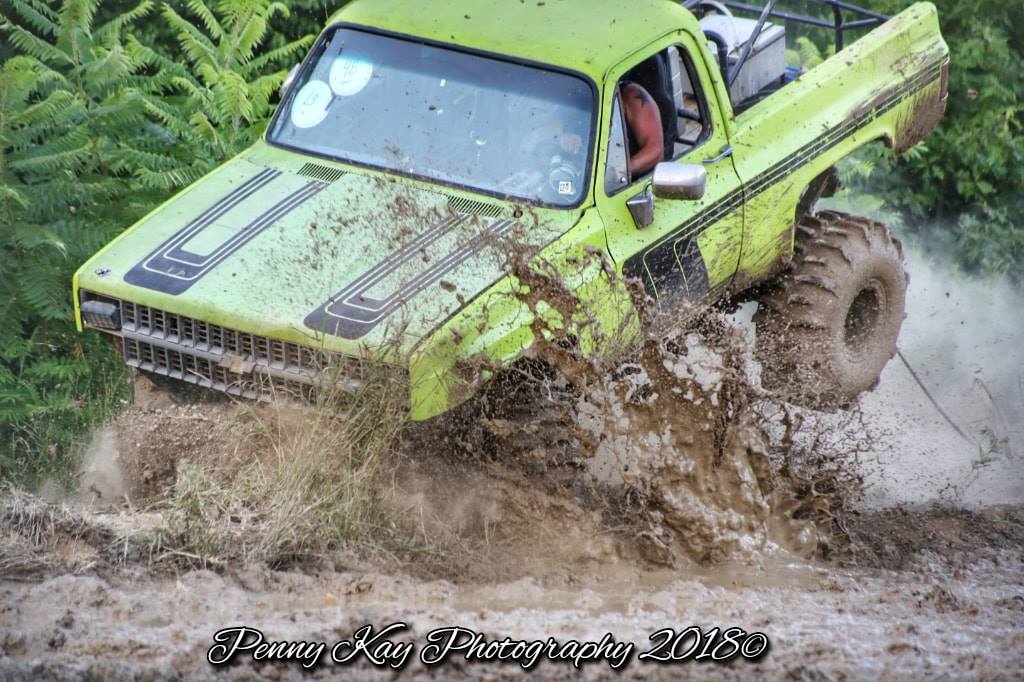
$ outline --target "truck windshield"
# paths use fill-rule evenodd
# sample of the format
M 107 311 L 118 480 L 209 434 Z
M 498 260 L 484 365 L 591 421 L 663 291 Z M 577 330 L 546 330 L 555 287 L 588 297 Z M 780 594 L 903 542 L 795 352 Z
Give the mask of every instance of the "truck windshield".
M 582 78 L 547 69 L 485 57 L 348 28 L 337 28 L 319 43 L 314 54 L 291 87 L 271 125 L 267 140 L 279 146 L 534 203 L 567 207 L 580 203 L 587 187 L 595 108 L 593 88 Z

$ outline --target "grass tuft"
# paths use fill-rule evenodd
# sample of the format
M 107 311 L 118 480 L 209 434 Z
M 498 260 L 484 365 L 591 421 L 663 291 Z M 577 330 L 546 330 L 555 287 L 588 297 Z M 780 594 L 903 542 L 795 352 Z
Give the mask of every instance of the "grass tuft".
M 368 363 L 359 370 L 359 388 L 350 393 L 334 387 L 319 391 L 315 404 L 309 407 L 280 401 L 267 406 L 243 408 L 243 416 L 250 423 L 243 449 L 252 455 L 232 468 L 185 460 L 179 462 L 174 490 L 166 504 L 167 534 L 163 542 L 177 556 L 192 557 L 205 565 L 241 561 L 280 566 L 320 557 L 331 551 L 353 547 L 382 548 L 393 525 L 388 517 L 387 506 L 379 503 L 382 491 L 389 489 L 390 464 L 398 437 L 406 423 L 408 390 L 403 376 L 383 363 Z

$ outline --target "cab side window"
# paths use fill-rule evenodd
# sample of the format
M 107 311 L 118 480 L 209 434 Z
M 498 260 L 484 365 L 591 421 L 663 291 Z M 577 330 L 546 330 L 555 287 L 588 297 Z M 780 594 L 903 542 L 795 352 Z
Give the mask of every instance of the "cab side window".
M 679 158 L 701 144 L 711 132 L 706 101 L 699 89 L 699 81 L 696 76 L 691 59 L 682 47 L 672 46 L 666 52 L 669 68 L 673 99 L 677 109 L 677 139 L 673 159 Z
M 707 105 L 689 55 L 682 46 L 673 46 L 642 61 L 628 71 L 617 85 L 609 135 L 605 189 L 609 196 L 648 176 L 653 168 L 638 174 L 629 173 L 629 159 L 638 153 L 639 146 L 636 131 L 632 129 L 623 95 L 624 90 L 648 96 L 657 109 L 661 123 L 663 149 L 660 156 L 661 160 L 677 160 L 703 143 L 711 131 Z

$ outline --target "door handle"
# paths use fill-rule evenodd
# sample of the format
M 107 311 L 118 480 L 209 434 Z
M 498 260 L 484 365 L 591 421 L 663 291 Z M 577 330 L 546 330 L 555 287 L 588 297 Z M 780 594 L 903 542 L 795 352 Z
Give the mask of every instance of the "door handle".
M 734 150 L 730 144 L 721 149 L 720 153 L 716 156 L 712 158 L 704 159 L 702 164 L 712 164 L 722 160 L 728 157 L 732 156 Z

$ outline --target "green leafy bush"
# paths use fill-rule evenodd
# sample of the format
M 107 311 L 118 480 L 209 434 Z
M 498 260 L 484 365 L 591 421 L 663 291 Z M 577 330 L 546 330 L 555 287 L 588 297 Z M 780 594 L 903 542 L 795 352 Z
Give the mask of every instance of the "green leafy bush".
M 128 38 L 130 54 L 154 73 L 143 86 L 131 92 L 140 98 L 147 113 L 174 139 L 177 153 L 173 160 L 168 157 L 158 172 L 148 173 L 143 165 L 139 178 L 147 186 L 172 189 L 191 183 L 217 165 L 253 143 L 261 136 L 272 112 L 271 101 L 286 76 L 288 66 L 301 58 L 313 40 L 312 34 L 304 36 L 260 53 L 259 49 L 268 36 L 270 21 L 275 15 L 288 16 L 289 12 L 285 5 L 275 2 L 237 0 L 219 3 L 215 11 L 201 0 L 190 0 L 187 7 L 199 25 L 185 18 L 168 3 L 162 7 L 162 16 L 175 35 L 179 53 L 168 56 L 132 37 Z
M 913 151 L 898 158 L 878 147 L 868 148 L 859 158 L 860 172 L 846 172 L 844 179 L 854 192 L 878 197 L 903 215 L 906 230 L 924 247 L 952 255 L 955 262 L 968 272 L 1008 275 L 1020 283 L 1024 266 L 1024 174 L 1020 169 L 1024 161 L 1024 44 L 1019 28 L 1024 24 L 1024 3 L 982 0 L 966 3 L 955 0 L 936 0 L 943 33 L 952 54 L 947 114 L 939 129 Z M 867 4 L 881 12 L 894 13 L 908 5 L 901 0 L 870 0 Z
M 200 0 L 189 0 L 187 10 L 197 23 L 187 20 L 169 3 L 156 12 L 151 0 L 113 12 L 95 0 L 3 0 L 0 27 L 6 52 L 0 73 L 0 305 L 0 477 L 29 481 L 73 471 L 71 454 L 84 431 L 116 409 L 126 391 L 125 375 L 105 339 L 93 334 L 79 335 L 74 331 L 70 281 L 73 270 L 135 219 L 260 136 L 271 110 L 270 101 L 286 72 L 280 66 L 296 59 L 312 41 L 309 36 L 279 42 L 274 48 L 260 52 L 274 17 L 288 15 L 285 5 L 259 0 L 225 0 L 212 9 Z M 143 19 L 166 28 L 148 33 L 174 37 L 170 46 L 136 38 L 147 33 Z
M 33 0 L 12 0 L 11 6 L 26 24 L 20 25 L 5 17 L 0 20 L 5 39 L 22 54 L 6 60 L 0 69 L 0 246 L 4 251 L 0 285 L 0 391 L 0 474 L 6 478 L 31 479 L 67 471 L 65 452 L 74 446 L 77 431 L 104 417 L 111 400 L 95 400 L 98 393 L 117 383 L 112 363 L 104 361 L 103 341 L 93 336 L 79 337 L 73 333 L 69 279 L 73 269 L 118 232 L 122 220 L 139 214 L 159 197 L 133 187 L 127 160 L 146 151 L 147 141 L 142 129 L 147 120 L 143 108 L 122 91 L 142 76 L 122 43 L 123 30 L 148 13 L 151 4 L 144 2 L 118 19 L 98 26 L 93 23 L 96 2 L 68 2 L 57 9 Z M 87 350 L 100 350 L 96 362 L 86 362 Z

